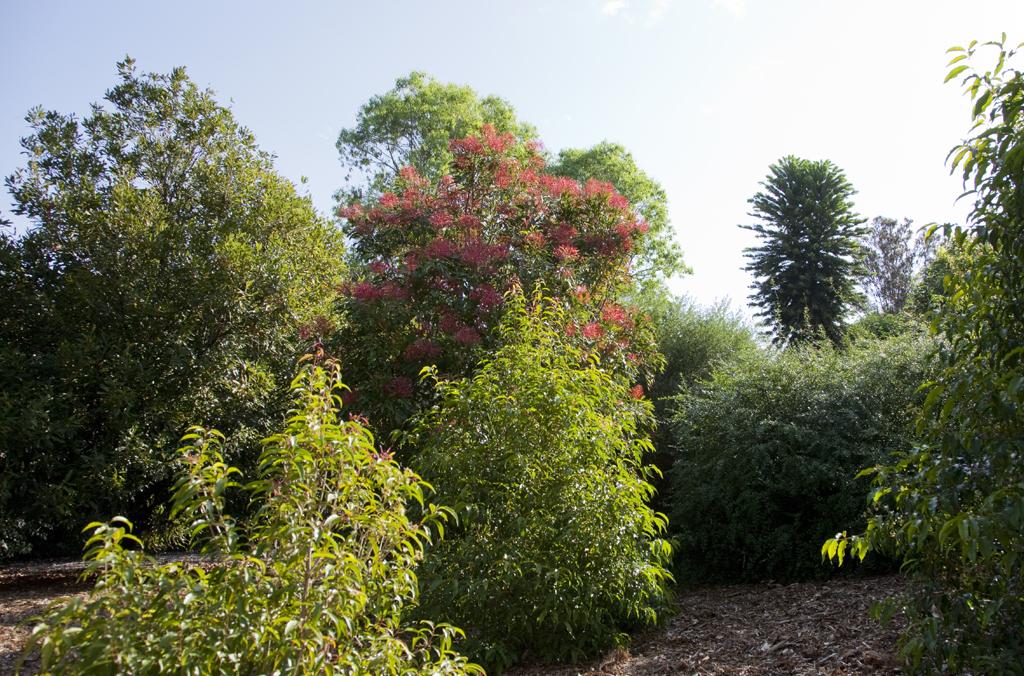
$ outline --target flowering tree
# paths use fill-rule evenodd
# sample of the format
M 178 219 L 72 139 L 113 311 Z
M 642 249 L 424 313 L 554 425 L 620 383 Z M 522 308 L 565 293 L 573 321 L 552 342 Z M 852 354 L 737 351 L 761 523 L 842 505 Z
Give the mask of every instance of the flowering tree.
M 542 287 L 574 311 L 564 330 L 614 370 L 634 381 L 651 370 L 654 351 L 651 336 L 637 310 L 617 302 L 631 283 L 630 266 L 637 245 L 649 229 L 611 184 L 591 180 L 584 183 L 543 173 L 544 162 L 535 144 L 517 143 L 511 134 L 500 134 L 486 125 L 481 134 L 451 141 L 452 173 L 430 183 L 409 166 L 401 171 L 394 190 L 368 205 L 355 203 L 341 209 L 356 265 L 356 275 L 343 291 L 349 323 L 337 340 L 356 388 L 347 396 L 385 428 L 399 423 L 415 409 L 418 395 L 415 379 L 424 365 L 437 364 L 441 375 L 465 375 L 497 340 L 495 329 L 503 313 L 506 292 L 514 288 L 531 290 Z

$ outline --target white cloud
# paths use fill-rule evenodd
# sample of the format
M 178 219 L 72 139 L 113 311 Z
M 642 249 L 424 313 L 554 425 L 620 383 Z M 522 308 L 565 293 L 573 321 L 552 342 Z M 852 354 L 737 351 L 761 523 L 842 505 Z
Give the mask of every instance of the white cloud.
M 657 22 L 665 13 L 671 5 L 673 0 L 655 0 L 648 12 L 648 20 L 651 24 Z
M 605 0 L 601 9 L 602 13 L 609 16 L 614 16 L 620 13 L 627 5 L 627 0 Z
M 712 4 L 723 9 L 739 20 L 747 16 L 747 4 L 746 0 L 713 0 Z

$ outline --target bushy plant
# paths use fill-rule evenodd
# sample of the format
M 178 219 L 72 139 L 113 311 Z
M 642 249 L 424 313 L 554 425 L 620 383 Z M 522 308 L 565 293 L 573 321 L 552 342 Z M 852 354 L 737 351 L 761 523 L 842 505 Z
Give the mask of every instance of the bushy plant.
M 922 334 L 927 333 L 928 325 L 920 316 L 908 312 L 894 313 L 870 312 L 859 318 L 849 326 L 844 339 L 850 343 L 867 340 L 885 339 L 907 334 Z
M 674 411 L 673 398 L 683 385 L 690 386 L 708 377 L 717 365 L 759 349 L 753 328 L 737 313 L 731 310 L 727 304 L 721 303 L 708 307 L 700 307 L 687 298 L 671 296 L 666 290 L 647 287 L 638 297 L 637 304 L 650 315 L 658 349 L 664 357 L 666 367 L 653 378 L 648 394 L 654 405 L 657 426 L 651 437 L 656 451 L 651 461 L 666 473 L 673 459 L 671 421 Z M 662 480 L 657 478 L 653 482 L 660 488 L 655 500 L 664 505 L 666 495 L 660 491 Z
M 860 341 L 843 352 L 826 344 L 791 348 L 782 352 L 750 352 L 718 368 L 707 381 L 682 389 L 675 421 L 676 457 L 671 473 L 670 522 L 680 544 L 677 566 L 681 579 L 730 581 L 767 579 L 788 580 L 808 578 L 825 573 L 817 557 L 822 536 L 834 532 L 837 526 L 852 528 L 863 523 L 863 484 L 853 479 L 860 467 L 887 457 L 910 443 L 917 406 L 916 389 L 927 377 L 931 345 L 926 337 L 909 335 L 882 341 Z
M 6 179 L 18 213 L 31 223 L 21 237 L 4 236 L 0 258 L 0 432 L 0 558 L 35 546 L 37 555 L 72 543 L 82 521 L 116 512 L 149 522 L 171 480 L 176 440 L 200 414 L 225 433 L 225 452 L 236 462 L 253 463 L 270 425 L 287 407 L 287 386 L 303 332 L 312 334 L 328 326 L 334 291 L 343 274 L 341 237 L 273 167 L 272 159 L 222 106 L 178 69 L 167 75 L 141 75 L 128 60 L 120 65 L 120 81 L 85 119 L 36 109 L 27 116 L 33 132 L 23 140 L 27 165 Z
M 424 483 L 409 470 L 400 468 L 388 454 L 377 450 L 370 432 L 359 421 L 339 419 L 341 380 L 337 365 L 329 361 L 304 366 L 292 385 L 296 401 L 285 429 L 266 440 L 260 460 L 260 479 L 246 488 L 262 506 L 248 528 L 242 528 L 223 511 L 226 493 L 237 486 L 238 470 L 225 464 L 221 454 L 223 435 L 199 427 L 186 436 L 180 457 L 186 471 L 176 485 L 172 509 L 186 519 L 208 559 L 202 564 L 178 563 L 158 564 L 140 550 L 130 522 L 121 517 L 88 526 L 87 575 L 96 577 L 96 587 L 88 597 L 74 599 L 34 628 L 30 645 L 41 650 L 43 673 L 222 674 L 252 673 L 455 674 L 480 671 L 452 650 L 452 639 L 460 632 L 445 625 L 410 625 L 402 622 L 402 612 L 418 596 L 415 569 L 424 545 L 439 531 L 446 512 L 425 504 L 421 520 L 410 520 L 407 510 L 412 501 L 424 506 Z
M 615 378 L 564 335 L 565 311 L 555 302 L 538 298 L 528 305 L 517 296 L 500 329 L 501 346 L 470 379 L 438 380 L 436 369 L 428 371 L 438 390 L 438 403 L 420 416 L 407 440 L 416 449 L 415 464 L 434 485 L 441 500 L 455 507 L 459 521 L 443 542 L 431 548 L 420 570 L 424 614 L 458 624 L 467 630 L 467 652 L 498 670 L 526 654 L 544 659 L 578 657 L 624 641 L 624 622 L 653 622 L 665 593 L 670 546 L 659 537 L 666 519 L 646 506 L 652 491 L 642 456 L 652 448 L 643 431 L 651 423 L 651 409 L 639 390 Z
M 425 364 L 437 365 L 440 373 L 460 378 L 471 373 L 478 360 L 497 345 L 497 329 L 505 310 L 505 294 L 517 286 L 530 293 L 541 285 L 564 302 L 588 311 L 573 328 L 577 340 L 602 351 L 604 361 L 633 379 L 656 363 L 653 339 L 640 312 L 622 302 L 623 290 L 631 287 L 630 266 L 638 244 L 647 237 L 648 228 L 611 184 L 592 180 L 582 185 L 573 179 L 542 174 L 543 160 L 536 147 L 517 143 L 514 137 L 485 126 L 481 135 L 452 140 L 452 174 L 432 182 L 406 166 L 391 191 L 366 205 L 354 204 L 342 210 L 353 258 L 359 262 L 344 298 L 344 310 L 351 320 L 335 338 L 352 382 L 354 403 L 383 431 L 395 428 L 428 400 L 432 391 L 417 384 L 417 374 Z
M 960 252 L 944 276 L 944 290 L 931 324 L 943 341 L 939 375 L 929 383 L 924 413 L 918 423 L 923 439 L 895 462 L 876 466 L 871 515 L 864 535 L 829 539 L 822 554 L 840 560 L 850 550 L 862 559 L 869 549 L 902 557 L 917 586 L 905 597 L 892 600 L 887 611 L 902 610 L 909 622 L 901 645 L 912 671 L 944 673 L 1019 673 L 1024 662 L 1024 404 L 1024 164 L 1024 73 L 1011 67 L 1015 50 L 1007 48 L 1005 34 L 1000 42 L 983 44 L 998 51 L 995 67 L 983 71 L 973 65 L 980 45 L 954 48 L 948 80 L 964 74 L 964 84 L 974 103 L 974 135 L 951 152 L 954 171 L 959 167 L 975 201 L 967 229 L 951 230 L 953 252 Z

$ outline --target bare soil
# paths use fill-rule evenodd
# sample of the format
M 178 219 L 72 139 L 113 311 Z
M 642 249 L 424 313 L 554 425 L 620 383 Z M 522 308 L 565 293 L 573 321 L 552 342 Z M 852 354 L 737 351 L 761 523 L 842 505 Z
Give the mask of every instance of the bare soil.
M 678 614 L 664 627 L 635 636 L 630 649 L 614 651 L 590 663 L 573 665 L 532 665 L 511 670 L 510 676 L 573 676 L 580 674 L 631 676 L 662 676 L 682 674 L 732 674 L 736 675 L 813 674 L 831 675 L 900 673 L 900 664 L 894 653 L 900 618 L 884 628 L 869 617 L 868 610 L 875 601 L 904 590 L 904 580 L 897 576 L 847 578 L 818 583 L 741 585 L 710 588 L 682 593 L 678 600 Z M 0 674 L 13 674 L 34 619 L 54 603 L 87 593 L 88 584 L 79 579 L 83 568 L 81 562 L 39 562 L 0 567 Z M 39 662 L 32 656 L 22 667 L 24 673 L 34 673 Z

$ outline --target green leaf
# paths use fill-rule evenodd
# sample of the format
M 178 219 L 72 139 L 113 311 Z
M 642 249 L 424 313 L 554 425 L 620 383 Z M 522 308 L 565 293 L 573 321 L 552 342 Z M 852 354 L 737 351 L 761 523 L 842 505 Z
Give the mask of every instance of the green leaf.
M 956 67 L 949 71 L 944 80 L 944 82 L 948 82 L 967 69 L 969 67 L 966 65 L 962 65 Z M 967 58 L 964 56 L 960 56 L 950 62 L 951 64 L 958 60 L 962 58 Z

